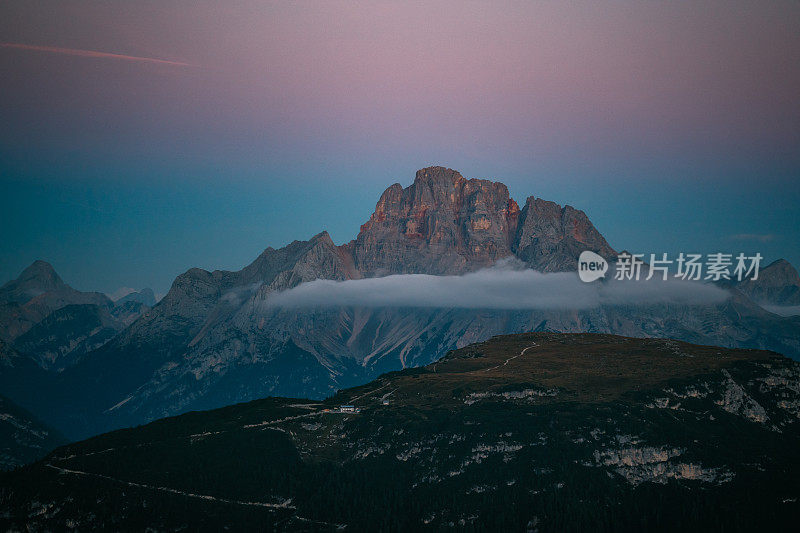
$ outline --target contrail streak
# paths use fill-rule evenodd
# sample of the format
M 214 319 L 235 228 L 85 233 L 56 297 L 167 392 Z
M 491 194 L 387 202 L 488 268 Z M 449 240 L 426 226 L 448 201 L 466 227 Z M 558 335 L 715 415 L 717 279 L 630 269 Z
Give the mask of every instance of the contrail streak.
M 85 57 L 113 59 L 128 61 L 141 62 L 179 66 L 193 66 L 187 63 L 153 58 L 110 53 L 90 50 L 55 47 L 32 45 L 17 43 L 10 43 L 2 42 L 0 46 L 1 47 L 53 53 Z

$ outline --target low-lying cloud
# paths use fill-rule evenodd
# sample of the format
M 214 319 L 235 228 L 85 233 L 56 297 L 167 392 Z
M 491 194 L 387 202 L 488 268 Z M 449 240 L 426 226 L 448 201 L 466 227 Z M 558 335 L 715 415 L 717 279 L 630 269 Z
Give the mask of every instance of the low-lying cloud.
M 800 316 L 800 306 L 786 306 L 766 305 L 761 306 L 766 310 L 784 317 L 796 316 Z
M 664 304 L 709 305 L 723 302 L 730 295 L 724 290 L 706 283 L 677 280 L 617 281 L 586 283 L 580 281 L 576 273 L 542 273 L 531 270 L 517 270 L 500 267 L 487 269 L 459 276 L 439 276 L 415 274 L 345 281 L 320 280 L 304 283 L 294 288 L 273 294 L 267 300 L 267 305 L 278 307 L 325 307 L 334 306 L 395 307 L 564 310 L 593 308 L 605 305 L 645 305 Z

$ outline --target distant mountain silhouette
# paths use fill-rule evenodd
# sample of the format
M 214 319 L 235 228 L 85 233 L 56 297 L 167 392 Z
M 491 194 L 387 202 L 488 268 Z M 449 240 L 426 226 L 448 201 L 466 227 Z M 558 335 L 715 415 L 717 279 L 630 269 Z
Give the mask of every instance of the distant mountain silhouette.
M 117 306 L 105 295 L 98 292 L 81 292 L 67 285 L 48 262 L 37 260 L 24 270 L 17 279 L 8 282 L 0 288 L 0 339 L 13 345 L 30 356 L 44 369 L 60 370 L 74 363 L 84 354 L 101 346 L 143 313 L 146 305 L 134 302 Z

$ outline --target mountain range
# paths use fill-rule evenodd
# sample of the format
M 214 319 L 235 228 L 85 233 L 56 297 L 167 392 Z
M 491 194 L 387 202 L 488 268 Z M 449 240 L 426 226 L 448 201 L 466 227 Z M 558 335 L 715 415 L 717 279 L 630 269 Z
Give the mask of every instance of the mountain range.
M 431 167 L 418 171 L 411 186 L 392 185 L 381 195 L 374 212 L 353 241 L 337 247 L 326 232 L 278 249 L 268 248 L 241 271 L 207 271 L 195 267 L 177 277 L 166 296 L 152 307 L 135 299 L 115 305 L 103 295 L 69 289 L 48 265 L 38 262 L 0 289 L 3 305 L 0 328 L 14 353 L 0 373 L 0 391 L 73 440 L 191 410 L 214 408 L 268 396 L 285 396 L 321 399 L 394 370 L 427 365 L 450 351 L 500 334 L 539 331 L 614 333 L 634 337 L 668 337 L 701 344 L 774 350 L 794 358 L 800 356 L 800 318 L 779 316 L 764 309 L 764 303 L 791 304 L 796 270 L 782 261 L 763 269 L 760 283 L 727 286 L 730 295 L 724 302 L 704 305 L 603 305 L 589 309 L 485 309 L 343 306 L 283 308 L 270 305 L 272 295 L 317 280 L 347 281 L 403 274 L 457 276 L 513 260 L 528 268 L 548 273 L 576 271 L 579 252 L 590 250 L 613 262 L 617 254 L 582 211 L 530 196 L 521 209 L 501 182 L 465 178 L 451 168 Z M 23 390 L 14 383 L 29 383 Z
M 17 279 L 8 282 L 0 288 L 0 341 L 13 344 L 22 351 L 34 355 L 39 365 L 45 369 L 61 370 L 69 366 L 82 355 L 100 347 L 140 316 L 149 305 L 131 298 L 114 303 L 105 295 L 98 292 L 84 292 L 76 290 L 65 283 L 50 264 L 38 259 L 24 270 Z

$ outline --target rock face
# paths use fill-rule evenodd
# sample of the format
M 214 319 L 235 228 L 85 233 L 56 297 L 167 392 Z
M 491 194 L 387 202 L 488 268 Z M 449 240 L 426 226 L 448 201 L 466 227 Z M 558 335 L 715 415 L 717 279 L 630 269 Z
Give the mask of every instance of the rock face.
M 735 286 L 753 300 L 759 303 L 769 304 L 779 306 L 795 306 L 800 305 L 800 276 L 797 271 L 790 263 L 783 259 L 779 259 L 761 270 L 757 280 L 747 279 Z
M 577 258 L 581 251 L 589 249 L 609 258 L 616 254 L 582 211 L 531 197 L 521 211 L 504 184 L 480 179 L 466 179 L 456 171 L 441 167 L 430 167 L 418 171 L 412 185 L 404 189 L 400 184 L 391 185 L 382 195 L 372 216 L 362 227 L 357 239 L 345 247 L 353 254 L 355 265 L 365 277 L 407 273 L 444 274 L 460 274 L 492 265 L 499 259 L 515 254 L 530 266 L 545 271 L 560 271 L 575 270 Z
M 616 253 L 592 224 L 583 211 L 577 210 L 568 205 L 563 207 L 552 202 L 533 197 L 529 197 L 520 215 L 518 227 L 512 248 L 515 254 L 533 269 L 545 272 L 577 270 L 577 258 L 583 250 L 591 250 L 610 261 L 616 258 Z
M 124 328 L 109 312 L 106 308 L 91 304 L 73 304 L 55 310 L 14 340 L 14 345 L 18 350 L 32 355 L 35 361 L 45 370 L 62 370 L 71 365 L 82 355 L 102 346 Z
M 508 188 L 501 183 L 475 179 L 467 180 L 456 171 L 440 167 L 431 167 L 418 171 L 413 184 L 405 189 L 395 183 L 383 193 L 370 220 L 365 223 L 355 241 L 350 245 L 356 267 L 367 277 L 404 273 L 457 274 L 491 265 L 498 259 L 511 255 L 511 248 L 519 217 L 519 207 L 509 196 Z

